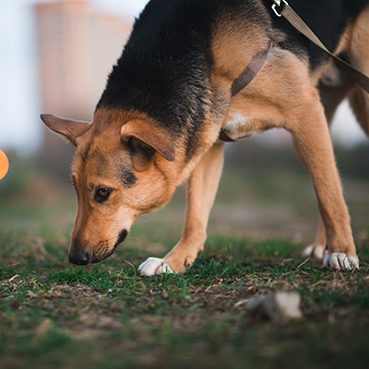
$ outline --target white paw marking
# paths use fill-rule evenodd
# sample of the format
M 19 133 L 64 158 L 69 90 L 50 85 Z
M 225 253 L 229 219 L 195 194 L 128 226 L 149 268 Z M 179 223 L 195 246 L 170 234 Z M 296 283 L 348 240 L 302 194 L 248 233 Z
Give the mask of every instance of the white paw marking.
M 319 259 L 323 259 L 325 255 L 325 247 L 324 247 L 320 245 L 312 245 L 308 246 L 302 251 L 301 256 L 304 257 L 311 257 Z
M 163 259 L 153 257 L 149 257 L 146 261 L 141 264 L 138 269 L 139 274 L 145 276 L 150 276 L 158 274 L 167 273 L 175 273 L 174 271 L 169 264 L 163 262 Z
M 350 270 L 355 269 L 353 268 L 359 269 L 359 260 L 353 256 L 349 256 L 343 253 L 334 253 L 330 255 L 326 255 L 323 260 L 323 267 L 327 267 L 327 266 L 333 269 L 340 270 Z

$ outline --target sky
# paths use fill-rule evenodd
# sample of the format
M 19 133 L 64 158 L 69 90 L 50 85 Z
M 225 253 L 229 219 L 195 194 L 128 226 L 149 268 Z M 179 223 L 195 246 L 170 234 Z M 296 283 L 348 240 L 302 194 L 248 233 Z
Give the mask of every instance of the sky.
M 27 155 L 34 153 L 42 143 L 42 126 L 39 119 L 39 115 L 42 109 L 39 98 L 35 19 L 31 6 L 36 3 L 36 0 L 0 0 L 0 12 L 1 16 L 0 29 L 0 150 L 16 149 L 20 154 Z M 365 137 L 358 125 L 355 123 L 352 115 L 346 104 L 340 109 L 333 127 L 333 134 L 335 139 L 348 146 L 364 141 Z M 108 11 L 128 17 L 136 17 L 144 7 L 148 0 L 88 0 L 95 6 Z

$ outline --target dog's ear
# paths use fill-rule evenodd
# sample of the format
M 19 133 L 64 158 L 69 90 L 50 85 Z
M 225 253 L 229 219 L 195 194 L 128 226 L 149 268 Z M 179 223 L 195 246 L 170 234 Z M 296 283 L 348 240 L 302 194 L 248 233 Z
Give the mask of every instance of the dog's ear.
M 126 144 L 130 151 L 134 168 L 138 171 L 144 171 L 149 167 L 156 152 L 157 153 L 167 160 L 171 162 L 175 161 L 175 148 L 167 134 L 158 128 L 151 125 L 144 120 L 140 120 L 132 120 L 123 125 L 121 129 L 121 141 Z
M 42 114 L 41 119 L 45 124 L 49 128 L 53 131 L 62 135 L 70 141 L 77 147 L 76 139 L 81 136 L 90 129 L 91 125 L 87 122 L 77 121 L 61 118 L 50 114 Z

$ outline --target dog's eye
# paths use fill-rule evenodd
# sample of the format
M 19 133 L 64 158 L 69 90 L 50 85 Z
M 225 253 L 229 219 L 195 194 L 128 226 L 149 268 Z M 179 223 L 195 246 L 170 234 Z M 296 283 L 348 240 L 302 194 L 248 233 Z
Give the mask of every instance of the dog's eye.
M 98 201 L 96 202 L 101 203 L 105 201 L 109 198 L 111 191 L 110 189 L 106 188 L 100 188 L 96 191 L 95 196 L 95 201 Z

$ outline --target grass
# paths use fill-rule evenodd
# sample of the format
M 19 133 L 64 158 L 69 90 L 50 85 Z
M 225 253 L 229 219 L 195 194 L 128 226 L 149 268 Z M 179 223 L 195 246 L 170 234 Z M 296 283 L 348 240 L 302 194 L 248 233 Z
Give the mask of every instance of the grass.
M 238 246 L 241 240 L 228 238 L 229 252 L 227 257 L 214 257 L 217 247 L 209 246 L 209 251 L 203 254 L 196 263 L 184 276 L 166 275 L 144 278 L 136 276 L 133 268 L 122 262 L 120 257 L 93 268 L 82 268 L 56 264 L 24 262 L 16 267 L 1 267 L 0 359 L 9 367 L 47 367 L 52 365 L 71 368 L 81 366 L 112 368 L 129 366 L 140 367 L 150 366 L 201 367 L 217 368 L 256 365 L 267 368 L 282 365 L 288 367 L 343 367 L 349 364 L 355 367 L 363 367 L 369 358 L 367 350 L 369 315 L 368 265 L 364 263 L 360 272 L 335 273 L 321 269 L 317 262 L 309 262 L 297 268 L 301 260 L 288 258 L 295 253 L 295 245 L 285 243 L 280 252 L 280 242 L 270 242 L 267 250 L 262 250 L 262 244 L 245 241 L 247 257 L 232 256 L 233 245 Z M 273 291 L 296 291 L 302 296 L 303 321 L 283 325 L 248 314 L 236 303 L 260 293 L 269 293 Z M 368 255 L 361 252 L 362 260 L 369 260 Z M 219 242 L 218 238 L 209 240 L 211 245 Z M 127 250 L 134 258 L 137 250 Z
M 183 190 L 179 191 L 171 205 L 161 212 L 144 218 L 136 224 L 127 240 L 108 261 L 95 266 L 85 267 L 72 266 L 66 259 L 75 210 L 75 195 L 61 191 L 54 199 L 44 203 L 44 191 L 38 192 L 33 185 L 17 189 L 16 193 L 8 191 L 0 206 L 0 368 L 7 368 L 129 368 L 166 367 L 185 368 L 277 368 L 364 368 L 369 363 L 369 251 L 367 211 L 369 200 L 365 193 L 366 179 L 346 180 L 347 199 L 351 209 L 362 269 L 354 272 L 333 272 L 322 268 L 319 261 L 301 259 L 299 253 L 308 241 L 303 230 L 300 238 L 292 236 L 286 222 L 297 223 L 310 235 L 315 223 L 315 202 L 308 179 L 300 169 L 288 171 L 276 168 L 267 178 L 259 169 L 250 169 L 245 173 L 231 170 L 225 172 L 209 227 L 209 236 L 205 250 L 185 275 L 137 276 L 137 266 L 149 256 L 161 256 L 175 244 L 179 237 L 183 219 Z M 296 292 L 300 294 L 303 317 L 300 321 L 283 323 L 267 319 L 262 315 L 248 313 L 240 302 L 261 294 L 269 294 L 277 291 Z M 232 212 L 238 211 L 240 202 L 254 214 L 239 212 L 242 222 L 233 221 Z M 269 216 L 276 208 L 277 220 Z M 33 196 L 22 193 L 30 188 Z M 230 216 L 224 216 L 226 209 L 231 209 Z

